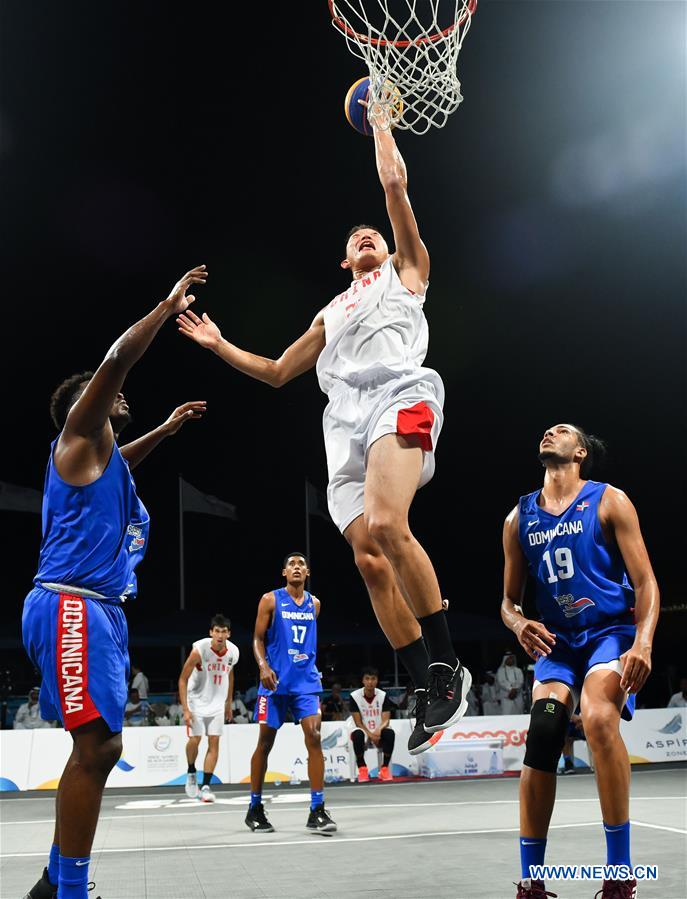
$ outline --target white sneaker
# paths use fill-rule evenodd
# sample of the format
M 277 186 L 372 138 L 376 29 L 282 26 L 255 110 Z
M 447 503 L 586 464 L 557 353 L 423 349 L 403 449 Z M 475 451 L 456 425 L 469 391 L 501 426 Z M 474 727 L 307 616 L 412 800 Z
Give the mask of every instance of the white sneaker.
M 211 803 L 215 801 L 215 795 L 210 789 L 209 785 L 205 785 L 201 788 L 199 797 L 200 801 L 204 802 Z
M 186 780 L 185 789 L 186 795 L 190 798 L 197 798 L 199 792 L 197 780 L 197 772 L 192 773 L 188 772 Z

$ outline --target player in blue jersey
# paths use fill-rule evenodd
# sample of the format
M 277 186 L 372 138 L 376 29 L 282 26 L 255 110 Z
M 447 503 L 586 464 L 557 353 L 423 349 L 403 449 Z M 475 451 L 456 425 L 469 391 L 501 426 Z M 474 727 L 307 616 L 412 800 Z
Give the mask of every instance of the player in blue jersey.
M 45 480 L 42 512 L 43 535 L 34 586 L 24 602 L 22 629 L 25 648 L 43 676 L 40 694 L 41 716 L 46 719 L 59 719 L 73 738 L 73 748 L 60 780 L 56 804 L 55 836 L 46 870 L 24 899 L 87 899 L 89 858 L 106 778 L 123 751 L 121 734 L 129 673 L 126 621 L 121 603 L 136 596 L 136 568 L 148 546 L 149 514 L 137 494 L 131 472 L 166 436 L 176 433 L 186 421 L 202 417 L 205 402 L 190 402 L 178 407 L 162 425 L 119 449 L 116 440 L 132 418 L 121 388 L 130 369 L 140 359 L 166 320 L 187 308 L 194 298 L 185 294 L 190 285 L 206 283 L 204 265 L 187 273 L 174 287 L 168 297 L 116 341 L 95 373 L 85 372 L 66 379 L 53 394 L 50 411 L 59 434 L 53 443 Z
M 284 722 L 288 711 L 301 723 L 308 755 L 308 773 L 311 789 L 310 811 L 306 826 L 309 831 L 330 834 L 338 828 L 324 807 L 324 758 L 321 746 L 321 718 L 319 698 L 322 689 L 321 678 L 316 666 L 317 629 L 320 601 L 304 589 L 309 570 L 304 554 L 295 552 L 285 557 L 282 574 L 286 579 L 286 587 L 265 593 L 259 603 L 254 633 L 253 648 L 261 677 L 254 717 L 260 725 L 258 743 L 251 761 L 251 799 L 245 823 L 253 832 L 268 833 L 274 830 L 265 814 L 262 799 L 262 791 L 269 756 L 278 730 Z
M 520 844 L 522 872 L 517 899 L 542 899 L 555 894 L 546 891 L 544 882 L 531 877 L 530 866 L 543 864 L 549 824 L 554 804 L 558 763 L 572 713 L 580 706 L 587 741 L 594 755 L 609 865 L 626 866 L 627 878 L 604 881 L 601 899 L 635 899 L 637 886 L 631 870 L 629 810 L 630 768 L 627 751 L 619 731 L 620 718 L 632 718 L 635 696 L 650 674 L 652 641 L 659 613 L 659 593 L 634 507 L 626 495 L 613 486 L 586 479 L 596 454 L 603 451 L 603 443 L 572 424 L 559 424 L 547 429 L 540 443 L 539 458 L 545 468 L 544 487 L 522 498 L 506 519 L 503 538 L 505 559 L 502 617 L 536 665 L 532 710 L 520 787 Z M 528 572 L 535 578 L 538 620 L 525 618 L 521 608 Z

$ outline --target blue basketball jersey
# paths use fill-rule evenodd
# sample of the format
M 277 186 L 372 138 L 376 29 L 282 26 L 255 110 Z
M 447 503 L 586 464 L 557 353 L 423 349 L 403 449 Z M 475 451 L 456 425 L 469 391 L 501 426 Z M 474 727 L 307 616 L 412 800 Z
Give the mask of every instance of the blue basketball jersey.
M 598 506 L 608 484 L 588 481 L 566 511 L 559 515 L 546 512 L 538 505 L 541 489 L 519 499 L 519 536 L 521 545 L 536 583 L 536 600 L 541 619 L 551 630 L 575 633 L 614 622 L 633 623 L 630 611 L 634 604 L 634 592 L 628 579 L 622 557 L 616 545 L 607 545 L 599 521 Z
M 297 604 L 285 588 L 273 590 L 275 598 L 275 606 L 273 618 L 265 638 L 266 657 L 269 665 L 277 674 L 279 682 L 275 694 L 298 694 L 319 693 L 322 689 L 320 675 L 316 667 L 317 633 L 316 611 L 312 596 L 305 590 L 302 605 Z M 270 694 L 261 684 L 258 693 L 263 694 Z
M 71 485 L 62 480 L 55 467 L 53 457 L 56 440 L 52 445 L 44 486 L 42 513 L 42 538 L 38 569 L 33 583 L 55 583 L 94 591 L 110 601 L 133 598 L 137 590 L 135 567 L 141 560 L 147 547 L 150 515 L 138 497 L 128 465 L 115 442 L 107 468 L 95 482 L 82 486 Z

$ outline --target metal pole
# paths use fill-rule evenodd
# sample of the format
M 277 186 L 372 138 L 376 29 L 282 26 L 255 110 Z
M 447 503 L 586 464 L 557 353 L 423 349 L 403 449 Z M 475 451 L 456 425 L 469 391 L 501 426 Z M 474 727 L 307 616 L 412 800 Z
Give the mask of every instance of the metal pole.
M 184 556 L 184 533 L 183 510 L 182 479 L 180 474 L 178 480 L 179 523 L 179 568 L 180 590 L 180 605 L 179 607 L 182 612 L 185 608 L 185 579 Z
M 310 521 L 309 498 L 308 482 L 306 477 L 305 484 L 305 524 L 306 546 L 306 553 L 308 566 L 311 566 L 310 541 Z M 307 580 L 306 585 L 309 592 L 312 593 L 312 585 L 311 576 Z

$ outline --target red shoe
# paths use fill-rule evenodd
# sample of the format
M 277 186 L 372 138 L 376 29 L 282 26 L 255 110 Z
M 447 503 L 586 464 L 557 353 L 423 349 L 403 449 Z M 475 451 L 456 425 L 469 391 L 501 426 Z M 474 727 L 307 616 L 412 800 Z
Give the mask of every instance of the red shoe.
M 368 782 L 370 778 L 369 779 L 369 774 L 367 766 L 361 766 L 358 770 L 358 783 Z
M 517 884 L 518 891 L 515 899 L 545 899 L 545 897 L 553 897 L 553 899 L 557 899 L 557 894 L 546 891 L 544 881 L 533 880 L 526 878 Z
M 388 766 L 382 766 L 379 771 L 379 780 L 387 782 L 393 781 L 393 775 L 391 771 Z
M 604 880 L 602 890 L 595 895 L 594 899 L 625 899 L 636 899 L 637 895 L 637 883 L 636 879 L 622 881 L 618 880 Z

